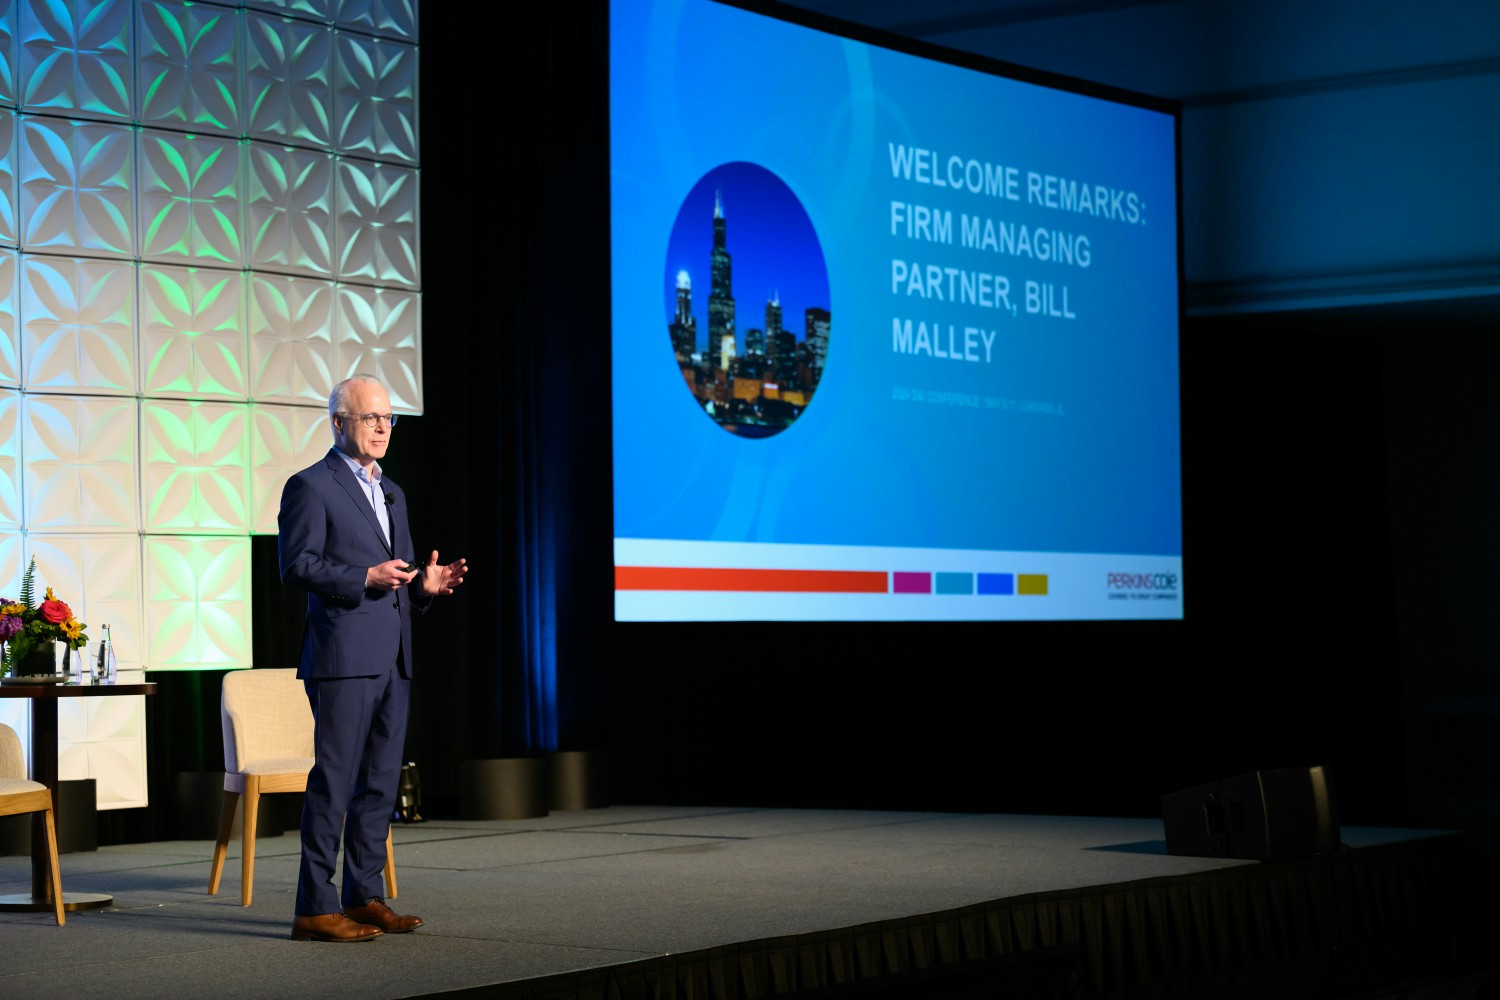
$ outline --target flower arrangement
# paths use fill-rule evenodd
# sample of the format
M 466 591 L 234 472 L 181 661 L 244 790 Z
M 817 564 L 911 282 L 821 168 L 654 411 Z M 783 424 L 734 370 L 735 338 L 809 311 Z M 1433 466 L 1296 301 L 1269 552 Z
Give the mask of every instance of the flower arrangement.
M 46 650 L 52 642 L 63 641 L 74 651 L 87 645 L 86 625 L 76 619 L 71 608 L 64 602 L 57 599 L 49 586 L 46 590 L 44 599 L 38 603 L 34 599 L 35 560 L 32 559 L 23 577 L 20 596 L 16 601 L 0 598 L 0 639 L 7 646 L 0 668 L 0 675 L 8 675 L 34 653 Z

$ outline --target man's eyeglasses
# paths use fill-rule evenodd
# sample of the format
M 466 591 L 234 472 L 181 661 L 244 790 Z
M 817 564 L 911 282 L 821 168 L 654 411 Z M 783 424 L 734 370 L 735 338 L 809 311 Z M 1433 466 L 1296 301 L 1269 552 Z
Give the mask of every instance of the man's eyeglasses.
M 398 415 L 391 413 L 384 414 L 368 413 L 363 414 L 343 413 L 343 416 L 358 420 L 367 428 L 373 429 L 382 422 L 391 427 L 397 423 Z

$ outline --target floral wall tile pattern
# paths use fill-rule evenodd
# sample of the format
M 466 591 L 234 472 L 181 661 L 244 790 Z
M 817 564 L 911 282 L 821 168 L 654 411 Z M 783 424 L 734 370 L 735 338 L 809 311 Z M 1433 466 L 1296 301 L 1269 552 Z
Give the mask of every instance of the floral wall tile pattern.
M 398 412 L 422 412 L 417 0 L 19 0 L 0 4 L 0 596 L 11 596 L 29 559 L 96 637 L 106 621 L 126 670 L 234 668 L 251 666 L 250 534 L 273 533 L 282 482 L 327 449 L 326 396 L 333 382 L 363 369 L 386 379 Z M 61 776 L 98 779 L 101 809 L 144 805 L 145 725 L 141 699 L 109 699 L 62 717 Z M 0 720 L 27 728 L 8 708 Z

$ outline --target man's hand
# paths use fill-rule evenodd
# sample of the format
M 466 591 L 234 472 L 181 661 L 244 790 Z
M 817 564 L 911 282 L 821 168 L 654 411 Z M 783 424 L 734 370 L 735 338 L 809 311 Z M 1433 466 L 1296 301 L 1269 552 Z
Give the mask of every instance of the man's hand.
M 461 584 L 467 571 L 466 560 L 462 558 L 445 565 L 438 565 L 439 554 L 435 549 L 422 570 L 418 588 L 423 595 L 432 596 L 451 594 L 454 588 Z
M 384 591 L 394 591 L 411 582 L 417 575 L 417 570 L 404 571 L 407 564 L 403 560 L 394 559 L 369 568 L 366 577 L 366 588 Z

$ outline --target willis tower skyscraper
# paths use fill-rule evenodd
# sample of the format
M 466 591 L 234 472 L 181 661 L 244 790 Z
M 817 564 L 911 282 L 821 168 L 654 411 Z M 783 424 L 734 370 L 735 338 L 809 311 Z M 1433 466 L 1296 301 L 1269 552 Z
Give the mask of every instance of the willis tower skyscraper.
M 716 193 L 713 226 L 713 248 L 711 254 L 711 282 L 708 303 L 708 335 L 707 354 L 709 372 L 722 365 L 724 337 L 734 335 L 734 301 L 732 293 L 731 258 L 726 248 L 726 227 L 720 193 Z

